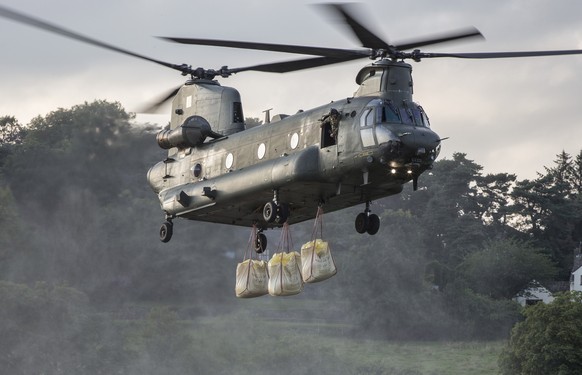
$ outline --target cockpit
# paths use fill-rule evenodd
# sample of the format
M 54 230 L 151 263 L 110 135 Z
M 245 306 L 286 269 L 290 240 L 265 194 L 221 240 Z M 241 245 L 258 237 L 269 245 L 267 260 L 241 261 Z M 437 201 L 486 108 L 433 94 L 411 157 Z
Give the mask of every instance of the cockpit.
M 391 100 L 373 99 L 368 105 L 366 110 L 368 114 L 374 113 L 375 117 L 376 123 L 400 123 L 408 125 L 420 126 L 430 128 L 430 122 L 423 108 L 419 105 L 413 102 L 404 102 L 398 106 L 394 105 Z M 366 118 L 365 123 L 371 125 L 372 118 Z
M 394 133 L 399 124 L 426 128 L 430 128 L 430 123 L 428 117 L 422 107 L 413 102 L 403 102 L 397 106 L 390 100 L 380 99 L 374 99 L 368 103 L 360 118 L 360 131 L 363 147 L 368 147 L 394 140 L 399 139 Z

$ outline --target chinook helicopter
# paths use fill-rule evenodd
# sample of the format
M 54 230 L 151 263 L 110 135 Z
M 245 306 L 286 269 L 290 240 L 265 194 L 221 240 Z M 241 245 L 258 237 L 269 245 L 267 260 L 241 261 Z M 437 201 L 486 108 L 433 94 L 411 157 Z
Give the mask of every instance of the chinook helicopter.
M 355 217 L 355 230 L 360 233 L 377 234 L 381 219 L 369 209 L 372 201 L 401 192 L 404 184 L 411 182 L 415 191 L 421 174 L 431 168 L 439 154 L 442 140 L 432 129 L 426 111 L 413 100 L 412 67 L 405 60 L 418 62 L 426 58 L 452 58 L 481 59 L 582 54 L 582 50 L 464 53 L 430 53 L 419 51 L 419 47 L 483 36 L 476 28 L 470 28 L 399 44 L 390 44 L 375 34 L 355 17 L 353 5 L 339 4 L 322 4 L 324 8 L 338 16 L 365 49 L 345 49 L 222 40 L 168 37 L 162 39 L 178 43 L 271 51 L 316 56 L 302 59 L 237 68 L 203 69 L 184 64 L 174 64 L 148 57 L 93 39 L 46 22 L 0 6 L 0 16 L 89 44 L 152 62 L 180 72 L 189 78 L 182 86 L 171 91 L 150 108 L 154 108 L 172 99 L 171 125 L 157 134 L 157 144 L 169 154 L 147 172 L 147 181 L 159 199 L 165 218 L 159 233 L 161 242 L 169 242 L 173 234 L 173 219 L 178 218 L 252 227 L 257 226 L 256 250 L 261 253 L 267 245 L 263 230 L 313 219 L 320 205 L 328 212 L 363 204 L 364 210 Z M 356 74 L 357 89 L 354 94 L 321 106 L 290 115 L 278 114 L 272 117 L 267 110 L 264 125 L 246 127 L 240 94 L 236 89 L 221 85 L 216 79 L 247 71 L 283 73 L 347 62 L 365 58 L 373 60 Z

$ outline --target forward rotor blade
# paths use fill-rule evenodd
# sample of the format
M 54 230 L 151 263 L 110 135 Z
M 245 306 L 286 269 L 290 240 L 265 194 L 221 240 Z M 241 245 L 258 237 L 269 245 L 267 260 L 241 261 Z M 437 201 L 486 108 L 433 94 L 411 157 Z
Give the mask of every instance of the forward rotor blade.
M 390 50 L 391 46 L 359 22 L 354 15 L 353 3 L 351 8 L 346 4 L 331 4 L 322 4 L 320 5 L 328 9 L 332 12 L 340 16 L 341 20 L 348 26 L 361 43 L 363 47 L 370 48 L 376 50 L 382 49 L 383 50 Z
M 277 44 L 267 43 L 249 42 L 225 40 L 190 38 L 170 37 L 160 37 L 158 38 L 183 44 L 198 45 L 214 46 L 234 48 L 281 52 L 288 53 L 323 56 L 334 58 L 344 58 L 350 56 L 369 56 L 371 51 L 365 50 L 351 50 L 332 48 L 294 45 Z
M 295 60 L 276 63 L 263 64 L 240 68 L 229 69 L 229 73 L 236 73 L 246 71 L 256 71 L 276 73 L 283 73 L 319 67 L 329 65 L 346 62 L 362 58 L 367 56 L 354 55 L 347 57 L 341 58 L 319 57 L 299 60 Z
M 575 55 L 582 54 L 582 50 L 549 50 L 545 51 L 526 51 L 504 52 L 487 52 L 465 53 L 421 53 L 420 58 L 426 58 L 447 57 L 454 58 L 477 59 L 511 58 L 524 57 L 537 57 L 548 56 L 571 55 Z
M 185 65 L 178 65 L 169 63 L 142 55 L 93 39 L 44 21 L 7 8 L 3 6 L 0 6 L 0 16 L 8 19 L 37 28 L 72 39 L 85 43 L 106 49 L 152 62 L 166 67 L 184 72 Z
M 479 30 L 473 27 L 468 28 L 459 30 L 436 36 L 430 38 L 426 38 L 407 41 L 408 42 L 398 43 L 395 48 L 402 51 L 421 47 L 431 45 L 453 41 L 461 39 L 476 38 L 485 39 Z
M 142 108 L 137 111 L 139 113 L 156 113 L 161 106 L 171 99 L 177 94 L 181 87 L 181 86 L 178 87 L 174 89 L 173 89 L 163 96 L 162 96 L 153 103 L 147 106 Z

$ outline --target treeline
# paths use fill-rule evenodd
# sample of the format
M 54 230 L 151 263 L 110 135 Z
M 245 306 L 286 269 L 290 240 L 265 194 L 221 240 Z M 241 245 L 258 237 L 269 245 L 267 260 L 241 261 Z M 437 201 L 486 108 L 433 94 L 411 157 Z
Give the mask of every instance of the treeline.
M 26 348 L 52 348 L 53 357 L 70 353 L 72 342 L 82 358 L 75 362 L 67 356 L 68 366 L 102 366 L 106 369 L 134 366 L 137 357 L 145 367 L 156 356 L 152 348 L 176 345 L 191 349 L 194 342 L 177 322 L 203 316 L 218 316 L 279 302 L 244 303 L 234 298 L 234 270 L 247 244 L 249 229 L 177 220 L 174 239 L 168 244 L 159 243 L 156 233 L 163 218 L 155 195 L 147 186 L 145 175 L 149 167 L 166 156 L 156 145 L 154 127 L 131 125 L 132 117 L 117 103 L 98 101 L 55 111 L 24 126 L 11 116 L 0 117 L 0 328 L 2 336 L 0 366 L 5 369 L 22 369 L 27 363 Z M 324 236 L 332 245 L 339 275 L 284 302 L 300 301 L 304 306 L 316 299 L 334 308 L 293 312 L 302 319 L 322 318 L 340 322 L 351 335 L 405 340 L 462 339 L 493 339 L 505 337 L 521 315 L 520 307 L 510 299 L 533 280 L 569 280 L 574 250 L 582 239 L 582 150 L 574 157 L 564 151 L 533 180 L 519 180 L 511 173 L 483 174 L 482 167 L 461 153 L 435 163 L 435 169 L 420 176 L 418 192 L 407 186 L 402 194 L 374 202 L 371 209 L 381 217 L 381 230 L 376 236 L 358 235 L 353 228 L 353 220 L 362 207 L 324 215 Z M 310 239 L 312 222 L 291 227 L 296 246 Z M 158 325 L 169 323 L 176 334 L 169 338 Z M 277 243 L 279 231 L 267 232 L 272 249 Z M 190 365 L 197 357 L 178 350 L 173 355 L 186 356 Z M 57 318 L 66 322 L 51 324 Z

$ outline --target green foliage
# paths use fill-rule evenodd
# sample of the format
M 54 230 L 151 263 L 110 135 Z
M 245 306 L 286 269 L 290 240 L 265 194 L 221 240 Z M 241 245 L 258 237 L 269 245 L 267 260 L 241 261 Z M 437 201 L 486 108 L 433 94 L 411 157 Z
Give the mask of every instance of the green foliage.
M 25 129 L 18 121 L 15 117 L 11 116 L 0 116 L 0 148 L 8 145 L 21 144 L 22 140 L 26 133 Z
M 260 121 L 259 118 L 254 118 L 248 117 L 246 118 L 245 119 L 245 124 L 247 128 L 251 128 L 262 124 L 263 123 L 261 119 Z
M 580 374 L 582 370 L 582 311 L 582 292 L 570 292 L 559 295 L 551 304 L 537 304 L 525 310 L 525 320 L 519 323 L 513 328 L 508 346 L 504 350 L 500 358 L 500 367 L 503 374 L 520 375 L 543 375 L 547 374 L 568 375 Z
M 463 280 L 457 280 L 449 286 L 444 293 L 444 297 L 447 308 L 448 315 L 454 318 L 455 325 L 450 326 L 449 336 L 459 339 L 466 339 L 477 338 L 485 340 L 495 339 L 501 337 L 505 337 L 512 326 L 520 317 L 520 307 L 516 302 L 505 299 L 495 299 L 491 297 L 477 293 L 467 286 Z
M 542 250 L 534 247 L 529 243 L 513 239 L 495 240 L 491 242 L 482 250 L 474 252 L 467 256 L 461 265 L 462 274 L 474 291 L 495 298 L 503 298 L 510 299 L 523 289 L 533 280 L 550 280 L 556 275 L 556 269 L 546 255 L 542 253 Z
M 144 177 L 149 167 L 166 156 L 153 142 L 153 129 L 130 125 L 132 117 L 117 103 L 94 101 L 35 118 L 23 132 L 4 132 L 19 135 L 0 147 L 0 253 L 3 303 L 6 298 L 0 329 L 8 337 L 3 366 L 13 370 L 5 373 L 34 373 L 42 358 L 50 362 L 43 373 L 111 374 L 198 373 L 277 373 L 285 363 L 289 373 L 374 373 L 415 374 L 424 371 L 414 366 L 395 366 L 379 359 L 349 363 L 334 345 L 315 340 L 321 332 L 380 339 L 429 340 L 497 338 L 506 336 L 510 326 L 519 319 L 519 306 L 508 299 L 532 278 L 539 280 L 552 276 L 551 259 L 558 267 L 562 278 L 569 276 L 572 245 L 582 239 L 582 150 L 575 159 L 564 153 L 534 181 L 519 181 L 511 174 L 482 175 L 483 168 L 461 152 L 435 163 L 434 169 L 421 175 L 418 192 L 406 185 L 402 194 L 373 202 L 372 211 L 381 217 L 382 229 L 376 236 L 358 235 L 353 229 L 353 219 L 362 206 L 325 214 L 323 237 L 331 243 L 339 273 L 332 280 L 308 286 L 302 294 L 284 301 L 263 297 L 264 304 L 277 307 L 277 319 L 269 321 L 267 312 L 259 307 L 246 317 L 230 313 L 248 307 L 233 297 L 235 267 L 248 238 L 248 228 L 176 220 L 175 227 L 182 233 L 165 246 L 156 239 L 162 212 Z M 313 222 L 292 226 L 296 248 L 311 238 Z M 276 247 L 279 231 L 267 231 L 271 250 Z M 41 312 L 41 304 L 56 322 L 51 328 Z M 299 367 L 296 359 L 314 355 L 320 356 Z M 40 359 L 27 362 L 24 347 Z M 34 316 L 44 323 L 28 325 L 27 316 Z M 15 118 L 4 117 L 4 125 L 17 126 Z M 257 119 L 247 119 L 247 125 L 261 122 Z M 126 314 L 127 306 L 138 311 Z M 71 285 L 73 289 L 53 285 Z
M 0 346 L 0 372 L 8 374 L 25 373 L 37 373 L 37 369 L 44 369 L 45 373 L 56 374 L 62 366 L 71 369 L 82 364 L 84 360 L 72 353 L 76 353 L 75 335 L 83 324 L 88 310 L 88 299 L 84 294 L 72 288 L 60 286 L 53 286 L 43 283 L 39 283 L 32 287 L 25 285 L 0 281 L 0 330 L 1 337 Z
M 0 231 L 0 270 L 7 266 L 8 261 L 13 260 L 15 255 L 20 251 L 23 244 L 22 225 L 17 210 L 16 203 L 11 191 L 8 187 L 4 187 L 0 186 L 0 228 L 3 228 Z
M 535 180 L 525 180 L 517 183 L 511 194 L 515 203 L 512 209 L 513 215 L 521 231 L 529 233 L 537 246 L 543 248 L 560 269 L 560 277 L 564 279 L 568 278 L 572 263 L 572 251 L 582 239 L 582 196 L 580 192 L 580 181 L 582 161 L 582 150 L 576 159 L 572 160 L 569 154 L 563 152 L 557 156 L 553 167 L 545 167 L 546 173 L 541 175 Z

